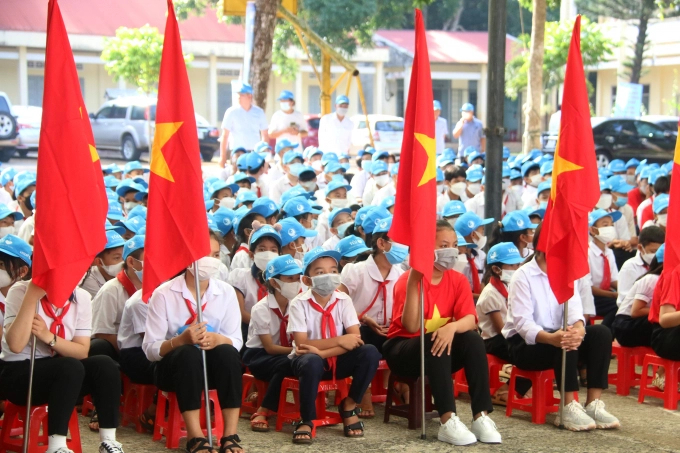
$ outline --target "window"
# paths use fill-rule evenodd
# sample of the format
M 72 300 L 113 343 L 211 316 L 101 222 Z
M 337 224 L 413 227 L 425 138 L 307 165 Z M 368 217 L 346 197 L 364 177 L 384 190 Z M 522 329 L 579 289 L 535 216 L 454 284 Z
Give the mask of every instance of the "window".
M 127 110 L 127 106 L 113 106 L 109 117 L 112 119 L 125 119 Z
M 396 106 L 396 116 L 403 117 L 405 112 L 404 89 L 404 79 L 398 79 L 397 82 Z
M 218 116 L 221 120 L 225 114 L 226 110 L 232 106 L 232 90 L 231 83 L 218 83 L 217 98 Z
M 363 90 L 366 106 L 367 113 L 374 113 L 374 74 L 361 74 L 360 78 Z M 358 112 L 363 112 L 361 105 L 361 101 L 358 92 L 357 93 Z
M 0 111 L 5 112 L 9 112 L 10 110 L 9 106 L 7 103 L 7 102 L 4 97 L 0 97 Z
M 404 128 L 404 124 L 403 121 L 380 121 L 376 123 L 375 130 L 385 132 L 403 132 Z
M 320 87 L 316 85 L 310 85 L 308 88 L 308 114 L 320 114 L 321 112 L 320 98 L 321 92 Z
M 39 75 L 28 75 L 28 105 L 42 107 L 43 94 L 44 86 L 44 77 Z
M 469 80 L 468 83 L 468 102 L 475 106 L 475 111 L 479 110 L 477 105 L 477 101 L 478 83 L 476 80 Z
M 640 121 L 636 121 L 635 124 L 638 134 L 640 138 L 653 139 L 664 139 L 665 135 L 662 129 L 655 125 L 647 122 Z
M 138 106 L 133 106 L 132 109 L 130 117 L 131 120 L 145 120 L 145 113 L 146 109 L 144 107 Z
M 357 129 L 365 129 L 366 127 L 366 122 L 364 121 L 360 121 L 357 127 Z
M 110 118 L 112 112 L 112 107 L 108 106 L 103 108 L 96 114 L 97 119 L 106 119 Z

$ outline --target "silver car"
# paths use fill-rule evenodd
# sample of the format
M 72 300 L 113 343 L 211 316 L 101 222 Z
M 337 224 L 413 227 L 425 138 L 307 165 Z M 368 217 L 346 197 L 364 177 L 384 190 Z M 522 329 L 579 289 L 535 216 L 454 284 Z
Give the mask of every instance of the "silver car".
M 25 157 L 29 151 L 37 151 L 39 143 L 42 114 L 42 108 L 36 106 L 14 105 L 11 110 L 16 118 L 19 132 L 19 143 L 17 146 L 17 152 L 21 157 Z

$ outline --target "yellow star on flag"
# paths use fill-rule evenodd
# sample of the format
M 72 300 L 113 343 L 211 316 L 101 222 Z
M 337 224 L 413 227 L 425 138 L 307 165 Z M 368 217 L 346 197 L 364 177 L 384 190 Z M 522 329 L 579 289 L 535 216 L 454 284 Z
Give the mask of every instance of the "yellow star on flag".
M 93 163 L 99 160 L 99 156 L 95 146 L 91 145 L 93 144 L 88 144 L 92 160 Z M 82 110 L 82 106 L 79 107 L 79 112 L 81 120 L 83 119 Z
M 178 130 L 182 126 L 183 122 L 173 122 L 171 123 L 157 123 L 151 157 L 150 171 L 163 178 L 171 182 L 175 182 L 165 158 L 162 152 L 163 147 Z
M 419 187 L 436 178 L 436 143 L 435 139 L 421 133 L 414 133 L 415 138 L 423 147 L 427 155 L 427 162 L 426 167 L 418 186 Z
M 677 142 L 674 157 L 674 163 L 678 165 L 680 165 L 680 141 Z
M 554 157 L 553 174 L 553 178 L 555 182 L 557 182 L 560 174 L 567 172 L 579 170 L 583 169 L 583 167 L 576 164 L 561 157 L 559 153 L 559 138 L 556 147 Z M 551 198 L 553 201 L 556 199 L 556 195 L 557 183 L 554 183 L 551 188 Z
M 425 327 L 426 333 L 430 333 L 434 332 L 441 327 L 447 324 L 451 318 L 449 317 L 442 318 L 440 314 L 439 310 L 436 304 L 435 304 L 431 320 L 426 318 L 425 323 Z

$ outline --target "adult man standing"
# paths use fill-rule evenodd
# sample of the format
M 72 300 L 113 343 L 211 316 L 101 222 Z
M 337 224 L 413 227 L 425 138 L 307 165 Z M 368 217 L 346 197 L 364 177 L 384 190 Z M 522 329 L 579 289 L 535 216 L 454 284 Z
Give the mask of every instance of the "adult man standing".
M 483 153 L 485 149 L 485 137 L 482 122 L 474 116 L 474 106 L 470 103 L 465 103 L 461 109 L 461 118 L 457 123 L 453 131 L 453 137 L 459 140 L 458 153 L 458 157 L 462 159 L 464 156 L 464 151 L 468 146 L 472 146 Z
M 294 109 L 295 105 L 295 101 L 293 93 L 287 90 L 283 90 L 278 99 L 280 102 L 280 109 L 273 114 L 269 126 L 269 137 L 277 139 L 277 145 L 279 141 L 286 139 L 291 143 L 296 144 L 302 144 L 302 138 L 307 136 L 307 127 L 306 122 L 302 113 Z
M 251 86 L 244 82 L 238 92 L 239 98 L 239 104 L 231 107 L 225 112 L 222 124 L 222 135 L 220 145 L 220 166 L 224 168 L 230 156 L 231 150 L 241 147 L 248 151 L 254 150 L 256 145 L 260 140 L 264 141 L 268 141 L 268 126 L 265 114 L 263 110 L 252 103 L 252 97 L 253 91 Z
M 441 104 L 438 100 L 434 100 L 433 102 L 435 122 L 435 130 L 436 150 L 436 154 L 439 155 L 444 151 L 445 147 L 445 143 L 448 137 L 448 123 L 446 119 L 440 116 L 441 112 Z
M 319 148 L 325 153 L 331 152 L 339 155 L 348 153 L 351 143 L 351 136 L 353 128 L 353 123 L 347 116 L 349 102 L 349 98 L 344 95 L 338 95 L 335 100 L 336 110 L 334 113 L 326 114 L 320 119 L 318 135 L 319 141 Z

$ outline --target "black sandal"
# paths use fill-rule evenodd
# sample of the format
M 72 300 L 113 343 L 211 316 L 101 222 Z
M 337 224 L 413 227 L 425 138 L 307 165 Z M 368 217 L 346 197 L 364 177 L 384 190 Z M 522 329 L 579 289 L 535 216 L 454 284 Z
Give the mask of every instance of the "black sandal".
M 210 446 L 208 439 L 204 438 L 193 438 L 188 440 L 186 446 L 186 450 L 185 448 L 186 453 L 194 453 L 204 451 L 212 452 L 214 450 Z
M 95 409 L 92 414 L 91 418 L 88 424 L 88 428 L 93 432 L 99 432 L 99 427 L 95 429 L 90 426 L 91 425 L 95 423 L 99 424 L 97 412 Z
M 228 452 L 235 453 L 235 449 L 239 449 L 243 452 L 243 448 L 237 443 L 241 441 L 237 434 L 233 434 L 233 435 L 222 437 L 220 441 L 220 446 L 219 453 L 226 453 Z M 231 442 L 227 445 L 224 445 L 228 442 Z
M 350 425 L 346 425 L 344 422 L 345 419 L 355 416 L 359 416 L 361 409 L 357 406 L 353 409 L 349 411 L 343 410 L 347 397 L 340 402 L 338 406 L 338 411 L 340 415 L 343 420 L 343 424 L 344 432 L 345 437 L 356 438 L 364 436 L 364 425 L 362 421 L 359 421 Z M 354 431 L 361 430 L 361 434 L 349 434 L 349 430 Z
M 295 424 L 296 428 L 302 426 L 308 426 L 310 429 L 310 431 L 300 431 L 296 429 L 293 433 L 293 444 L 303 444 L 307 445 L 312 444 L 313 440 L 312 435 L 312 431 L 314 427 L 313 423 L 308 421 L 301 421 Z M 296 436 L 307 436 L 305 437 L 299 438 Z

